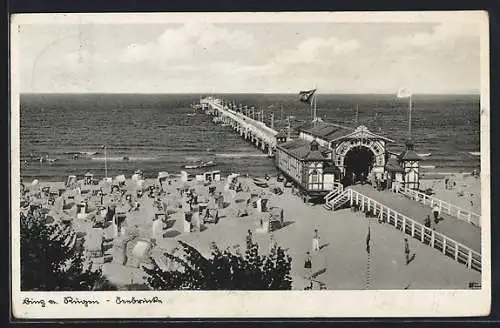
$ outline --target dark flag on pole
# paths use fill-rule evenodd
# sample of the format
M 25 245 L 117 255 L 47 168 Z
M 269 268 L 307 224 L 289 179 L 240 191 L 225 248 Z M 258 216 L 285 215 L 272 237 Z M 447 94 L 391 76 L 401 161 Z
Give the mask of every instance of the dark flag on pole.
M 366 250 L 369 255 L 370 253 L 370 246 L 371 234 L 371 230 L 369 225 L 368 227 L 368 231 L 366 239 Z
M 314 93 L 315 93 L 316 89 L 312 89 L 314 90 L 304 91 L 300 91 L 299 93 L 299 97 L 300 101 L 304 102 L 310 105 L 311 105 Z

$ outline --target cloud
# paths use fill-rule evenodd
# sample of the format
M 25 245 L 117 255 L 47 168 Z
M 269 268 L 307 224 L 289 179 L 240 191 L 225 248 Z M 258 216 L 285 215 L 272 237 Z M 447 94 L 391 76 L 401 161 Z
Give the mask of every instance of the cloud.
M 479 25 L 470 23 L 443 23 L 435 26 L 430 32 L 424 33 L 416 33 L 405 36 L 395 36 L 389 37 L 384 40 L 384 44 L 391 50 L 403 50 L 416 47 L 422 49 L 435 50 L 448 46 L 455 46 L 457 42 L 475 40 L 479 43 Z
M 342 40 L 334 37 L 325 39 L 325 38 L 314 37 L 303 41 L 294 49 L 285 51 L 274 59 L 277 63 L 290 64 L 314 63 L 321 62 L 325 63 L 331 60 L 333 56 L 343 55 L 351 53 L 359 49 L 361 44 L 355 39 L 349 40 Z
M 254 39 L 252 35 L 244 32 L 232 29 L 226 29 L 212 24 L 193 22 L 189 22 L 179 28 L 173 28 L 165 30 L 156 40 L 140 44 L 131 44 L 127 48 L 123 49 L 119 55 L 119 60 L 123 62 L 142 62 L 146 61 L 183 62 L 198 60 L 202 61 L 207 60 L 214 60 L 227 58 L 236 52 L 243 52 L 254 44 Z

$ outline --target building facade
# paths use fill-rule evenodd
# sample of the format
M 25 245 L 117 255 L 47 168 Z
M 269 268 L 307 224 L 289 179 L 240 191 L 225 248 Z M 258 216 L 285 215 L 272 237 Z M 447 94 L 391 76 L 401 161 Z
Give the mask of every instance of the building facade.
M 369 131 L 367 127 L 362 125 L 354 128 L 332 123 L 318 122 L 299 128 L 299 138 L 308 142 L 316 141 L 321 146 L 330 149 L 330 159 L 336 170 L 335 180 L 344 181 L 348 184 L 371 177 L 398 183 L 413 189 L 419 189 L 419 162 L 421 158 L 414 152 L 412 143 L 408 143 L 405 151 L 396 157 L 389 163 L 391 156 L 387 146 L 395 141 L 381 135 Z
M 303 139 L 297 139 L 277 145 L 275 156 L 276 165 L 279 171 L 291 182 L 297 187 L 304 197 L 304 201 L 317 197 L 323 197 L 332 189 L 335 178 L 335 169 L 331 160 L 331 150 L 326 147 L 321 146 L 318 142 L 314 140 L 310 142 Z

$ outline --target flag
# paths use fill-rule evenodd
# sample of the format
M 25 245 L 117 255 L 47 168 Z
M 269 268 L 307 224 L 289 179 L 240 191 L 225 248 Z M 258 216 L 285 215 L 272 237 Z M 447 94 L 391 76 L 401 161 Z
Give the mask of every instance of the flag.
M 411 97 L 411 93 L 408 89 L 404 88 L 400 88 L 398 91 L 397 96 L 397 98 L 407 98 Z
M 370 226 L 368 226 L 368 231 L 366 239 L 366 250 L 369 255 L 370 252 L 370 247 L 371 233 Z
M 304 91 L 300 91 L 299 94 L 299 100 L 306 103 L 311 104 L 313 98 L 314 92 L 315 94 L 316 89 L 312 89 L 314 90 Z

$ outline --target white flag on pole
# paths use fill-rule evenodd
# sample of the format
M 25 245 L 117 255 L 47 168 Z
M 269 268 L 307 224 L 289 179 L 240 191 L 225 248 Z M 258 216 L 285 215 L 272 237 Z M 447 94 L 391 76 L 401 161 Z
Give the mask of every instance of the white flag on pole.
M 398 91 L 397 96 L 397 98 L 408 98 L 412 95 L 410 91 L 408 89 L 404 88 L 400 88 Z

